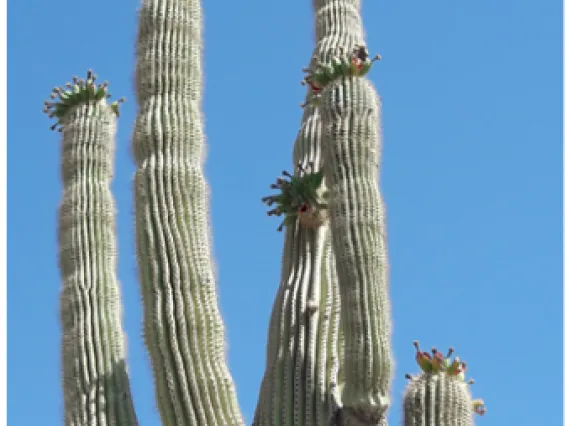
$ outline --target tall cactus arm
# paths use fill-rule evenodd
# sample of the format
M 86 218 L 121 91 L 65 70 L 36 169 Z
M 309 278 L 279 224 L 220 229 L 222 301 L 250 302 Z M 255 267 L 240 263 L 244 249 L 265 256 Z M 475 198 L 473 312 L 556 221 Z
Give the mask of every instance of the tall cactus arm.
M 388 407 L 392 365 L 390 306 L 388 294 L 388 272 L 384 207 L 378 185 L 380 148 L 379 103 L 377 95 L 371 83 L 360 75 L 348 74 L 331 81 L 321 92 L 319 106 L 321 113 L 324 151 L 324 173 L 329 191 L 329 214 L 337 265 L 341 302 L 342 325 L 345 335 L 345 349 L 343 363 L 345 381 L 341 385 L 341 424 L 386 424 L 386 411 Z M 316 31 L 321 47 L 320 60 L 326 62 L 339 52 L 357 52 L 364 41 L 359 0 L 314 0 L 316 11 Z
M 203 171 L 205 143 L 201 110 L 202 76 L 201 6 L 199 0 L 143 0 L 139 15 L 139 27 L 137 40 L 136 87 L 139 109 L 133 136 L 133 151 L 137 169 L 135 175 L 135 221 L 137 254 L 143 301 L 145 340 L 152 364 L 159 411 L 164 426 L 239 425 L 244 424 L 237 400 L 235 387 L 226 362 L 224 327 L 218 306 L 216 282 L 213 271 L 209 222 L 208 188 Z
M 64 192 L 59 212 L 59 262 L 63 286 L 60 298 L 60 312 L 62 331 L 62 356 L 64 411 L 64 425 L 69 426 L 94 425 L 98 426 L 115 425 L 134 426 L 138 424 L 133 405 L 125 359 L 125 336 L 122 328 L 120 290 L 116 275 L 115 204 L 110 188 L 114 164 L 117 103 L 107 104 L 108 93 L 105 84 L 96 86 L 94 75 L 89 71 L 86 80 L 76 79 L 65 88 L 55 88 L 44 111 L 57 121 L 52 130 L 58 127 L 62 134 L 62 161 L 61 174 Z
M 409 382 L 405 390 L 403 401 L 403 426 L 474 426 L 474 414 L 484 415 L 486 410 L 483 401 L 479 399 L 473 400 L 468 385 L 473 384 L 473 380 L 465 381 L 466 364 L 457 357 L 451 358 L 453 351 L 451 347 L 446 357 L 434 348 L 431 354 L 421 351 L 417 341 L 415 343 L 416 351 L 416 361 L 422 371 L 418 376 L 405 375 Z
M 268 336 L 266 367 L 253 426 L 328 426 L 334 408 L 332 391 L 338 382 L 340 340 L 339 335 L 339 296 L 333 251 L 331 247 L 329 229 L 326 224 L 317 222 L 318 226 L 306 226 L 301 217 L 288 223 L 283 253 L 281 281 L 273 307 Z M 319 114 L 311 108 L 306 108 L 299 133 L 294 146 L 294 164 L 300 165 L 292 181 L 301 176 L 303 171 L 319 170 L 321 166 L 321 127 Z M 319 208 L 314 204 L 309 206 L 314 212 Z

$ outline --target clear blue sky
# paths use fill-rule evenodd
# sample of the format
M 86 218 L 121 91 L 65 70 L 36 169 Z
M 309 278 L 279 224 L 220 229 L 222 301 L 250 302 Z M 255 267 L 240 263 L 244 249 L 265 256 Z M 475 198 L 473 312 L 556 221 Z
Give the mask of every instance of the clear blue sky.
M 488 414 L 476 422 L 480 426 L 556 426 L 562 423 L 562 74 L 562 2 L 557 0 L 403 2 L 366 0 L 363 11 L 369 49 L 384 56 L 370 74 L 383 98 L 384 152 L 381 184 L 387 204 L 396 366 L 390 424 L 399 425 L 405 372 L 417 373 L 411 341 L 417 338 L 427 347 L 453 345 L 470 366 L 474 396 L 486 399 Z M 116 176 L 112 187 L 118 203 L 119 275 L 123 287 L 129 363 L 136 406 L 143 426 L 159 425 L 148 359 L 141 338 L 142 315 L 134 252 L 131 182 L 134 168 L 129 148 L 136 108 L 133 93 L 134 51 L 137 0 L 85 2 L 9 1 L 8 68 L 8 305 L 8 415 L 10 426 L 62 425 L 62 402 L 60 386 L 56 214 L 61 195 L 59 176 L 59 134 L 50 132 L 41 108 L 51 89 L 92 66 L 101 79 L 110 80 L 113 95 L 129 97 L 119 124 Z M 268 186 L 283 168 L 290 169 L 292 144 L 299 127 L 304 90 L 299 83 L 313 47 L 312 13 L 309 0 L 245 1 L 205 2 L 205 116 L 209 148 L 206 170 L 212 189 L 212 213 L 222 312 L 228 328 L 230 365 L 247 422 L 251 421 L 264 368 L 266 329 L 279 279 L 282 235 L 275 231 L 279 220 L 266 217 L 260 197 L 269 193 Z

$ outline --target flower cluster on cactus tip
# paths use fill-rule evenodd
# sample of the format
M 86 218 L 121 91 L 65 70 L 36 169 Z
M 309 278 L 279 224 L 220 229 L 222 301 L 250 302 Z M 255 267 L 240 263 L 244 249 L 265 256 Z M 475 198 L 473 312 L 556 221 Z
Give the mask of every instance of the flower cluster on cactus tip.
M 74 76 L 71 83 L 66 83 L 65 87 L 55 87 L 50 95 L 50 100 L 45 102 L 43 112 L 47 114 L 49 118 L 56 118 L 57 122 L 51 126 L 51 130 L 55 130 L 62 131 L 61 119 L 69 110 L 78 105 L 105 100 L 112 96 L 108 91 L 108 81 L 98 85 L 95 83 L 97 76 L 93 74 L 92 70 L 88 70 L 86 79 L 79 78 Z M 111 103 L 110 108 L 119 117 L 119 104 L 125 102 L 125 97 Z
M 314 96 L 310 103 L 317 105 L 320 93 L 327 85 L 336 79 L 343 76 L 363 76 L 367 74 L 374 62 L 381 59 L 380 54 L 370 59 L 368 49 L 364 46 L 359 45 L 355 46 L 351 54 L 346 55 L 343 48 L 338 49 L 339 55 L 332 57 L 331 62 L 327 64 L 323 64 L 317 57 L 313 57 L 316 61 L 315 70 L 308 68 L 304 68 L 303 72 L 307 74 L 302 81 L 302 85 L 309 85 L 311 91 Z M 309 103 L 305 103 L 300 105 L 304 107 Z
M 274 184 L 270 185 L 271 189 L 276 189 L 280 190 L 280 194 L 264 197 L 261 201 L 269 206 L 276 205 L 275 208 L 266 212 L 270 216 L 286 216 L 278 228 L 279 233 L 286 226 L 293 225 L 298 219 L 303 226 L 313 229 L 319 227 L 325 221 L 327 205 L 325 201 L 327 197 L 326 193 L 320 195 L 320 190 L 323 179 L 323 171 L 315 172 L 313 163 L 309 163 L 308 167 L 304 168 L 300 163 L 297 167 L 298 171 L 298 175 L 292 175 L 286 171 L 282 171 L 283 177 L 279 177 Z
M 457 356 L 451 359 L 454 352 L 454 348 L 449 348 L 447 355 L 445 356 L 435 348 L 432 348 L 430 353 L 421 350 L 418 341 L 414 341 L 413 344 L 416 349 L 416 354 L 415 359 L 421 370 L 426 374 L 434 375 L 442 373 L 454 378 L 459 381 L 464 382 L 469 385 L 474 383 L 474 379 L 465 380 L 465 373 L 467 369 L 466 363 L 462 361 Z M 482 416 L 486 413 L 485 403 L 480 399 L 473 400 L 473 409 L 475 413 Z M 412 380 L 415 378 L 411 375 L 406 373 L 405 378 Z

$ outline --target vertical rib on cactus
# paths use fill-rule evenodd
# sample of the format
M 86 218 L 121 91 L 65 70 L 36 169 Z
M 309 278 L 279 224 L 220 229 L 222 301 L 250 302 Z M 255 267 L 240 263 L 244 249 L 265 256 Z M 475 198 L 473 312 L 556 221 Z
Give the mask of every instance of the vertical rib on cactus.
M 125 360 L 125 336 L 122 328 L 120 291 L 116 273 L 115 205 L 110 189 L 113 171 L 116 118 L 118 103 L 107 104 L 106 84 L 96 87 L 90 70 L 86 81 L 77 79 L 65 89 L 56 87 L 44 111 L 58 120 L 52 129 L 59 126 L 62 133 L 62 161 L 61 174 L 64 192 L 59 212 L 59 262 L 63 286 L 60 298 L 60 309 L 62 332 L 62 354 L 64 413 L 65 426 L 102 425 L 115 425 L 134 426 L 138 424 L 134 410 Z
M 281 283 L 275 300 L 269 328 L 265 371 L 253 426 L 328 426 L 331 412 L 334 408 L 331 390 L 335 388 L 338 379 L 339 329 L 339 297 L 333 252 L 330 242 L 329 227 L 325 224 L 314 229 L 305 228 L 299 220 L 287 227 L 283 253 Z M 304 165 L 313 162 L 313 170 L 321 169 L 321 128 L 319 115 L 311 108 L 306 108 L 299 133 L 295 143 L 293 159 L 294 163 Z
M 474 380 L 465 381 L 465 375 L 466 365 L 458 358 L 450 359 L 454 349 L 451 349 L 446 357 L 434 348 L 431 355 L 426 352 L 421 352 L 417 342 L 414 342 L 417 350 L 416 360 L 422 370 L 419 376 L 413 377 L 407 374 L 406 376 L 409 381 L 403 397 L 403 426 L 473 426 L 474 413 L 481 415 L 485 414 L 485 407 L 482 400 L 472 400 L 469 386 Z
M 224 326 L 218 307 L 217 292 L 211 256 L 211 239 L 209 228 L 208 189 L 203 172 L 205 146 L 201 108 L 202 76 L 201 6 L 199 0 L 143 0 L 139 15 L 139 28 L 137 42 L 136 89 L 139 107 L 133 138 L 133 150 L 137 168 L 135 176 L 136 245 L 144 308 L 144 329 L 146 345 L 152 362 L 159 411 L 164 426 L 241 425 L 243 421 L 237 402 L 236 391 L 226 363 Z
M 386 424 L 386 410 L 391 379 L 392 359 L 390 336 L 390 303 L 388 295 L 388 273 L 384 208 L 378 186 L 380 149 L 379 102 L 372 84 L 363 77 L 348 76 L 339 78 L 329 83 L 321 92 L 320 107 L 322 118 L 325 176 L 329 191 L 329 212 L 340 288 L 342 325 L 345 335 L 345 350 L 342 368 L 346 379 L 341 385 L 341 424 Z M 359 0 L 315 0 L 316 14 L 316 32 L 321 48 L 320 58 L 325 62 L 340 51 L 351 52 L 356 46 L 364 44 Z

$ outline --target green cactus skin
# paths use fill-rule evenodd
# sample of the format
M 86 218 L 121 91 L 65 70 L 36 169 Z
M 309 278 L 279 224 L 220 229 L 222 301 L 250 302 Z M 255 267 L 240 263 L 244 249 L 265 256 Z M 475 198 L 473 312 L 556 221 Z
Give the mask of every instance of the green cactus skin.
M 53 101 L 43 110 L 52 118 L 56 117 L 62 133 L 62 169 L 63 196 L 59 212 L 58 238 L 59 242 L 59 263 L 62 280 L 62 289 L 60 297 L 60 314 L 62 330 L 62 357 L 64 408 L 64 425 L 69 426 L 138 425 L 132 401 L 129 378 L 126 368 L 126 339 L 122 326 L 121 297 L 116 271 L 115 203 L 110 188 L 113 173 L 116 125 L 116 113 L 106 101 L 106 96 L 81 99 L 69 104 L 63 110 Z M 57 87 L 50 98 L 55 99 L 62 91 Z
M 418 376 L 414 377 L 407 374 L 406 377 L 409 381 L 403 397 L 403 426 L 474 426 L 474 414 L 484 415 L 486 411 L 483 401 L 479 399 L 473 400 L 468 386 L 473 384 L 473 380 L 465 381 L 466 364 L 455 357 L 452 361 L 450 357 L 454 351 L 451 347 L 446 357 L 434 348 L 431 355 L 420 350 L 418 342 L 414 342 L 416 349 L 416 361 L 423 372 Z
M 329 192 L 328 212 L 337 262 L 337 268 L 341 298 L 341 316 L 345 339 L 345 350 L 343 362 L 344 382 L 340 386 L 342 424 L 386 424 L 386 411 L 390 403 L 389 394 L 392 371 L 391 326 L 388 282 L 387 241 L 384 204 L 378 187 L 379 177 L 380 151 L 379 99 L 373 86 L 366 78 L 350 76 L 331 81 L 322 91 L 319 109 L 321 113 L 324 151 L 324 173 Z M 314 0 L 316 7 L 316 33 L 323 52 L 319 55 L 323 62 L 341 48 L 347 51 L 364 44 L 359 0 Z
M 253 422 L 253 426 L 329 426 L 336 399 L 334 392 L 340 379 L 339 359 L 342 342 L 339 325 L 339 296 L 334 256 L 330 241 L 330 230 L 326 223 L 314 229 L 306 228 L 297 221 L 286 228 L 283 253 L 281 282 L 275 300 L 269 327 L 265 373 Z M 301 127 L 294 145 L 293 164 L 308 164 L 313 161 L 313 170 L 321 169 L 321 126 L 319 114 L 314 108 L 309 107 L 304 110 Z M 325 193 L 325 181 L 320 189 Z
M 201 110 L 202 92 L 202 43 L 201 39 L 202 13 L 199 0 L 143 0 L 139 15 L 139 27 L 137 41 L 136 90 L 139 107 L 133 138 L 133 151 L 137 169 L 135 175 L 135 220 L 137 255 L 143 300 L 145 341 L 152 364 L 159 411 L 164 426 L 238 426 L 244 423 L 237 401 L 235 387 L 226 362 L 224 325 L 220 314 L 211 252 L 208 189 L 203 172 L 205 143 Z

